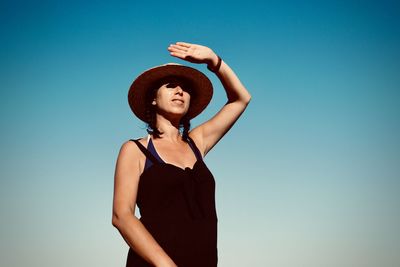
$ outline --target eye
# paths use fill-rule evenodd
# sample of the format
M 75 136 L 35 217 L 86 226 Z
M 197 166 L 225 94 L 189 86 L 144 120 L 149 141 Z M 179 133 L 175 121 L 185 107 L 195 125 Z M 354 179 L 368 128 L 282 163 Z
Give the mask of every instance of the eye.
M 188 93 L 190 95 L 192 95 L 192 89 L 191 91 L 190 87 L 184 87 L 183 90 L 184 91 Z
M 167 84 L 166 87 L 169 88 L 174 88 L 178 86 L 178 84 L 173 82 L 171 82 Z
M 189 85 L 185 83 L 179 81 L 177 82 L 171 81 L 173 82 L 170 82 L 166 83 L 165 87 L 168 88 L 173 88 L 171 89 L 178 87 L 179 85 L 182 89 L 184 91 L 190 94 L 190 95 L 192 94 L 192 90 L 191 90 Z

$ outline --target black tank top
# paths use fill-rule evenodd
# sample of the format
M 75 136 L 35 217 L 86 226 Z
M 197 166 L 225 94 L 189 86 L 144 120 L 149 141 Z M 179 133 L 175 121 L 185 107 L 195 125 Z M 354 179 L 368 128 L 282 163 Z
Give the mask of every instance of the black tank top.
M 196 156 L 197 160 L 192 169 L 188 168 L 183 169 L 175 165 L 163 162 L 153 147 L 153 154 L 137 140 L 132 140 L 153 164 L 145 168 L 140 177 L 136 202 L 141 215 L 140 220 L 164 250 L 172 259 L 178 267 L 217 267 L 217 218 L 215 204 L 215 181 L 213 176 L 202 159 L 201 154 L 193 140 L 189 136 L 188 143 Z M 150 267 L 151 265 L 145 261 L 130 248 L 128 254 L 126 267 Z

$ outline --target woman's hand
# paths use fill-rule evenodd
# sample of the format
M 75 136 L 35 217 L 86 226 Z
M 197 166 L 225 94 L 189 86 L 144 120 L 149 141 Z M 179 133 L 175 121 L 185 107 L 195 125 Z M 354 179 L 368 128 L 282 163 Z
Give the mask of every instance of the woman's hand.
M 205 63 L 211 66 L 216 66 L 218 62 L 218 56 L 209 48 L 205 46 L 194 44 L 187 43 L 183 42 L 178 42 L 175 44 L 171 44 L 168 48 L 171 55 L 184 60 L 194 63 Z

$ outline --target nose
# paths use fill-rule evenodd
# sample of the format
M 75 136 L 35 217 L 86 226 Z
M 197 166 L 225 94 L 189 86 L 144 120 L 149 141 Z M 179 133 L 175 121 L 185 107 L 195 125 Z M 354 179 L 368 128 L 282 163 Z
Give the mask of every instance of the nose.
M 178 85 L 178 87 L 177 85 L 175 89 L 177 94 L 182 95 L 183 93 L 183 88 L 182 90 L 181 86 Z

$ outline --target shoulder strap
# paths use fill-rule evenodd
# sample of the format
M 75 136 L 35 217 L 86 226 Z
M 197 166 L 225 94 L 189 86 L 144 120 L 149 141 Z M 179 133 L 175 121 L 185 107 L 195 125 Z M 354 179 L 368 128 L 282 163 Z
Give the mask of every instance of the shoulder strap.
M 192 149 L 194 152 L 197 158 L 197 159 L 202 160 L 202 156 L 194 141 L 193 140 L 193 139 L 188 136 L 187 137 L 189 141 L 189 144 Z
M 136 144 L 139 148 L 145 155 L 146 157 L 154 163 L 159 163 L 159 159 L 158 161 L 138 140 L 140 139 L 133 140 L 135 139 L 130 139 L 130 141 L 132 141 L 136 143 Z

